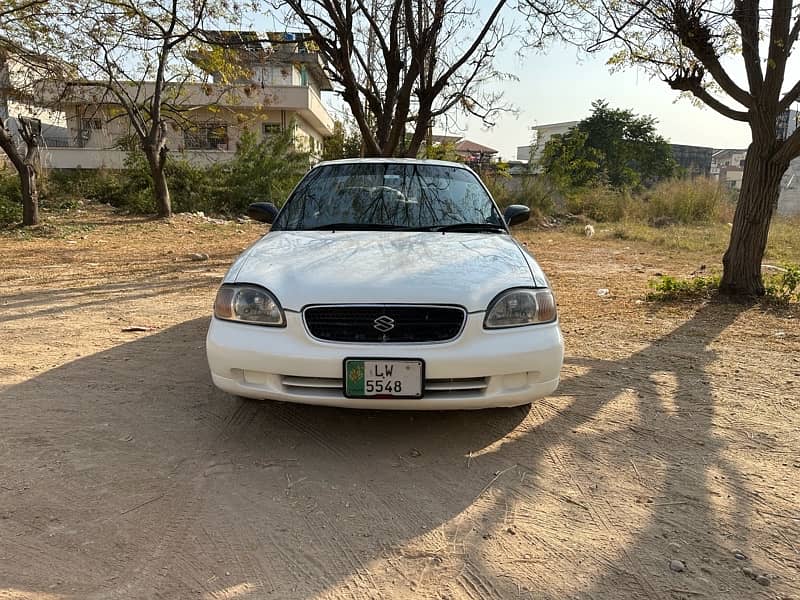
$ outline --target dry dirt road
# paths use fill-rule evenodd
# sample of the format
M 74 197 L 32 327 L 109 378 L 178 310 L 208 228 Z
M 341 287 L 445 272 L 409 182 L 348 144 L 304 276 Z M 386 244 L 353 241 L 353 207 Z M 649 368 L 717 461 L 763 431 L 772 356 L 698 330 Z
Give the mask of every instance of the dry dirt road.
M 648 277 L 660 271 L 683 275 L 716 257 L 688 256 L 598 236 L 589 241 L 567 232 L 531 232 L 522 234 L 554 281 L 568 348 L 562 383 L 555 396 L 519 409 L 448 413 L 362 412 L 238 400 L 213 389 L 204 357 L 204 336 L 216 285 L 234 256 L 261 233 L 259 225 L 216 225 L 183 216 L 165 224 L 118 217 L 100 208 L 59 220 L 58 234 L 26 240 L 7 234 L 0 236 L 0 599 L 279 599 L 332 598 L 545 599 L 800 598 L 800 316 L 797 311 L 710 304 L 656 305 L 641 301 Z M 190 252 L 208 252 L 208 262 L 190 262 Z M 123 332 L 129 325 L 153 328 L 143 332 Z M 610 288 L 610 296 L 598 297 L 597 288 Z

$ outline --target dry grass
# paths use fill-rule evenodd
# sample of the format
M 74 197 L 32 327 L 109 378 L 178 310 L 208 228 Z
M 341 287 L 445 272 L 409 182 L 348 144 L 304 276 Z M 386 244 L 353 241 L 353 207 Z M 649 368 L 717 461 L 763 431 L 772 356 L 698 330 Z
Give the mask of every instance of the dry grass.
M 720 260 L 729 242 L 731 227 L 726 223 L 712 223 L 701 225 L 676 225 L 660 228 L 656 228 L 638 221 L 622 221 L 596 226 L 597 239 L 602 240 L 614 239 L 629 242 L 640 242 L 657 248 L 703 255 Z M 764 259 L 777 263 L 800 263 L 800 218 L 776 218 L 773 222 Z M 567 230 L 578 235 L 583 235 L 583 224 L 571 226 Z

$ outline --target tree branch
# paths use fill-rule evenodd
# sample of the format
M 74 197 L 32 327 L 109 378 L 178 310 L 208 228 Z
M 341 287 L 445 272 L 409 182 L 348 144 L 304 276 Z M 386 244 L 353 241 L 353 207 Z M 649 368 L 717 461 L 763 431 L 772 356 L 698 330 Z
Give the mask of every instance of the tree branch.
M 722 115 L 734 120 L 746 122 L 750 119 L 747 112 L 734 110 L 723 103 L 710 94 L 703 84 L 704 70 L 699 66 L 691 68 L 682 68 L 676 69 L 671 77 L 664 77 L 664 80 L 672 89 L 689 92 L 708 106 Z

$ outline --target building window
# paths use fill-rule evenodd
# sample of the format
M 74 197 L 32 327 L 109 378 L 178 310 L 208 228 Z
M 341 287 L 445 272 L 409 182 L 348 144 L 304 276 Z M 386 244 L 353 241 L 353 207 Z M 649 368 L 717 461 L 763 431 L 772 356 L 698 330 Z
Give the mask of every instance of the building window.
M 228 126 L 221 124 L 204 124 L 184 130 L 184 141 L 186 149 L 199 150 L 228 150 Z
M 82 126 L 82 130 L 86 131 L 91 130 L 102 130 L 102 120 L 98 118 L 83 118 L 81 122 Z
M 269 137 L 280 134 L 282 130 L 282 126 L 277 123 L 263 123 L 262 128 L 264 137 Z

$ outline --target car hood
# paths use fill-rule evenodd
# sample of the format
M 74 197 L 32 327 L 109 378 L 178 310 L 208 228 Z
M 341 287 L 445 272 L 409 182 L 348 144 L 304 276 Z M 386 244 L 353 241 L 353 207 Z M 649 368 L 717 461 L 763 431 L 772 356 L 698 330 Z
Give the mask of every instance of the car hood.
M 344 231 L 278 231 L 269 233 L 250 247 L 231 268 L 224 281 L 259 284 L 270 290 L 287 310 L 299 310 L 308 304 L 334 303 L 451 303 L 463 306 L 469 311 L 485 310 L 489 302 L 501 291 L 516 286 L 545 287 L 547 282 L 534 260 L 518 246 L 511 236 L 499 234 L 467 233 Z

